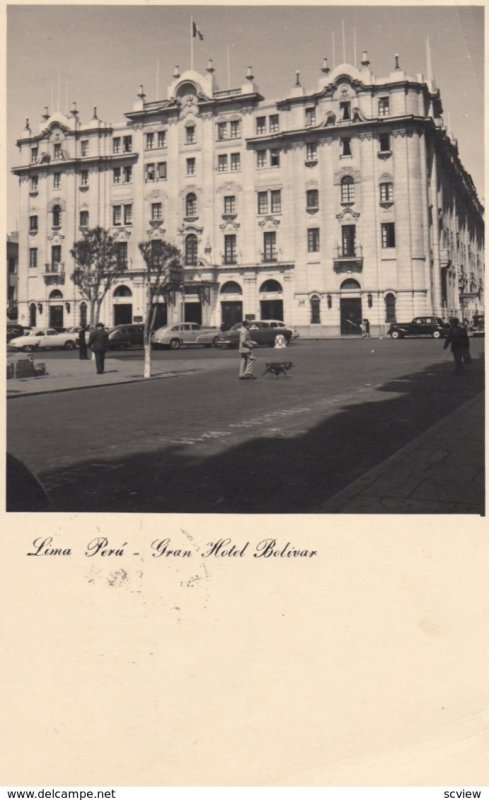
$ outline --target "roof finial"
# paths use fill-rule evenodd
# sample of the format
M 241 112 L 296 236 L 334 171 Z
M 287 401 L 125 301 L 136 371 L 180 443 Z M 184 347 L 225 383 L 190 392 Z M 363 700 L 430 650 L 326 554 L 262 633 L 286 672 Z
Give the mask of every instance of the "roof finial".
M 76 118 L 79 112 L 78 111 L 76 101 L 73 101 L 72 105 L 71 114 Z
M 94 119 L 94 120 L 98 119 L 97 114 L 97 106 L 94 106 L 93 109 L 93 115 L 92 119 Z
M 31 128 L 30 130 L 29 118 L 26 118 L 25 129 L 25 130 L 30 132 Z
M 254 76 L 252 72 L 252 66 L 248 66 L 247 71 L 246 79 L 252 81 L 254 78 Z
M 174 69 L 172 77 L 176 79 L 180 77 L 180 70 L 178 65 L 176 65 Z
M 367 52 L 368 51 L 364 50 L 362 56 L 362 58 L 361 65 L 365 67 L 369 66 L 370 62 L 368 58 Z
M 301 85 L 300 80 L 300 71 L 296 71 L 296 81 L 295 85 L 298 86 L 300 86 Z
M 144 88 L 142 84 L 139 87 L 139 92 L 137 96 L 143 102 L 146 96 L 144 92 Z
M 50 116 L 49 113 L 47 104 L 44 108 L 44 113 L 42 116 L 43 119 L 47 121 L 49 118 Z
M 323 60 L 322 64 L 321 71 L 325 74 L 329 73 L 330 69 L 328 65 L 328 61 L 327 57 L 324 57 Z
M 210 74 L 214 73 L 215 70 L 213 64 L 213 60 L 214 59 L 210 58 L 208 60 L 206 71 L 210 73 Z
M 395 69 L 398 70 L 400 69 L 399 62 L 399 55 L 397 52 L 395 55 Z

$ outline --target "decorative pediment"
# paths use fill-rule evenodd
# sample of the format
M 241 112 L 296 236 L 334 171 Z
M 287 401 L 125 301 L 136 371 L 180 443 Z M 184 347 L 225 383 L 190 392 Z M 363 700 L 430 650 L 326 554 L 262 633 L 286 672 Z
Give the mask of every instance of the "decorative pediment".
M 261 218 L 258 224 L 265 231 L 272 231 L 277 229 L 280 223 L 280 220 L 270 215 Z
M 57 244 L 61 244 L 62 242 L 65 238 L 66 237 L 58 232 L 54 232 L 56 233 L 50 234 L 46 237 L 51 243 L 55 245 Z
M 360 217 L 360 213 L 355 211 L 349 207 L 345 207 L 340 213 L 335 216 L 339 221 L 343 221 L 348 219 L 352 219 L 356 220 Z
M 179 234 L 184 236 L 193 233 L 197 235 L 201 235 L 203 231 L 203 227 L 196 225 L 193 223 L 185 223 L 177 229 Z
M 352 177 L 354 182 L 355 183 L 359 183 L 361 178 L 360 171 L 349 167 L 344 167 L 334 172 L 334 184 L 337 185 L 341 184 L 342 179 L 346 177 Z
M 156 224 L 152 222 L 150 223 L 151 227 L 146 231 L 147 235 L 150 240 L 160 240 L 164 239 L 164 235 L 166 231 L 162 226 L 163 222 L 161 221 Z
M 361 111 L 358 107 L 353 107 L 352 110 L 352 121 L 354 122 L 363 121 L 367 121 L 367 118 Z
M 157 200 L 161 198 L 161 191 L 157 189 L 153 189 L 152 191 L 146 194 L 145 195 L 145 200 L 149 200 L 149 201 L 153 200 Z
M 242 186 L 234 181 L 228 181 L 217 188 L 216 194 L 234 194 L 242 192 Z
M 219 225 L 220 230 L 225 231 L 233 232 L 238 230 L 240 227 L 240 223 L 238 223 L 232 220 L 228 219 Z
M 323 127 L 332 126 L 336 124 L 336 116 L 333 111 L 328 111 L 325 116 L 325 118 L 323 123 Z
M 48 212 L 52 212 L 52 211 L 55 206 L 59 206 L 60 210 L 62 211 L 66 211 L 66 203 L 63 199 L 59 197 L 54 197 L 48 204 L 47 209 L 48 207 Z
M 131 229 L 127 227 L 123 227 L 121 228 L 117 228 L 112 234 L 115 242 L 121 242 L 128 241 L 131 235 Z
M 318 184 L 317 180 L 311 179 L 306 182 L 305 186 L 306 190 L 311 190 L 318 189 Z

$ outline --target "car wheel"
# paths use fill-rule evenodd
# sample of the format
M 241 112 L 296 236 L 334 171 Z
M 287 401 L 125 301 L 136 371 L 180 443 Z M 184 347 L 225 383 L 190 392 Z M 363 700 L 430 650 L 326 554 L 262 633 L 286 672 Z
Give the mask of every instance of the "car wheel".
M 435 339 L 439 339 L 441 335 L 440 332 L 441 331 L 433 331 L 432 333 L 432 337 Z
M 400 338 L 400 335 L 398 331 L 394 331 L 390 334 L 392 339 L 396 339 Z
M 22 351 L 25 352 L 33 352 L 35 348 L 34 345 L 25 345 L 22 347 Z
M 181 344 L 181 341 L 178 339 L 172 339 L 170 342 L 170 348 L 175 350 L 180 348 Z
M 66 343 L 65 341 L 64 348 L 66 350 L 71 350 L 75 349 L 76 346 L 74 342 L 72 341 L 67 341 Z

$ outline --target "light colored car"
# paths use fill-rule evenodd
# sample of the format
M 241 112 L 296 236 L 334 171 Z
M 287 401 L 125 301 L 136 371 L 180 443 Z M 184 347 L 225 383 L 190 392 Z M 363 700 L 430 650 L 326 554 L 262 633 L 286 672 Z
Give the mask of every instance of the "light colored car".
M 29 352 L 41 349 L 59 348 L 63 348 L 67 350 L 74 350 L 78 345 L 78 334 L 69 332 L 60 333 L 54 329 L 50 328 L 33 328 L 25 334 L 10 340 L 8 347 L 19 351 Z
M 291 331 L 291 341 L 298 339 L 300 335 L 298 331 L 285 324 L 283 321 L 270 319 L 266 321 L 270 324 L 270 327 L 275 328 L 286 328 Z
M 219 334 L 218 328 L 212 327 L 201 327 L 198 323 L 186 322 L 169 326 L 165 326 L 154 331 L 151 338 L 152 345 L 155 349 L 168 347 L 172 349 L 177 349 L 183 346 L 194 345 L 199 345 L 207 347 L 211 347 L 216 345 Z
M 282 322 L 274 320 L 251 320 L 248 328 L 251 338 L 257 345 L 274 347 L 278 337 L 282 336 L 288 345 L 293 337 L 293 333 L 291 329 Z M 239 347 L 239 342 L 241 323 L 237 323 L 228 330 L 220 334 L 217 341 L 217 346 L 225 348 Z

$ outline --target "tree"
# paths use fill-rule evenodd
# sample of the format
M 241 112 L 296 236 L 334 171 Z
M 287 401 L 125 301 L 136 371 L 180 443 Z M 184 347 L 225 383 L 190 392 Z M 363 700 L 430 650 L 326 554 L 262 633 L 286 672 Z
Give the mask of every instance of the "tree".
M 156 312 L 155 300 L 158 295 L 168 295 L 181 287 L 183 278 L 183 270 L 181 264 L 181 253 L 175 246 L 163 240 L 156 239 L 148 241 L 140 242 L 138 246 L 146 266 L 146 309 L 144 327 L 144 378 L 151 378 L 151 334 Z
M 100 308 L 108 290 L 127 268 L 126 262 L 118 258 L 116 242 L 106 229 L 99 226 L 83 230 L 82 238 L 74 243 L 71 253 L 76 265 L 71 278 L 89 304 L 89 321 L 91 326 L 95 326 L 99 320 Z

